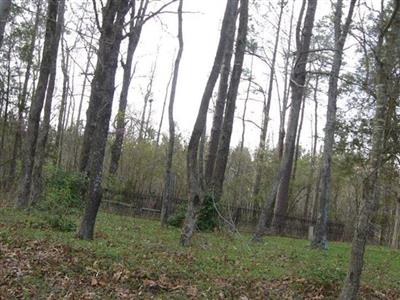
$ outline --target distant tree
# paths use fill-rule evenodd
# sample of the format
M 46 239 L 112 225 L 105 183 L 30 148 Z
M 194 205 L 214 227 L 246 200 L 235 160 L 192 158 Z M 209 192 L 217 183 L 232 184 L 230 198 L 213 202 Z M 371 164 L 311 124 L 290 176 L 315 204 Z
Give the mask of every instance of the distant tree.
M 174 68 L 174 72 L 172 81 L 170 98 L 168 110 L 169 122 L 169 141 L 166 160 L 165 184 L 161 213 L 161 225 L 166 226 L 169 213 L 169 207 L 173 196 L 173 192 L 172 188 L 173 184 L 172 167 L 174 150 L 175 142 L 175 126 L 173 112 L 174 114 L 174 104 L 179 73 L 179 69 L 184 47 L 183 34 L 183 21 L 182 14 L 183 0 L 180 0 L 178 8 L 178 34 L 179 48 L 176 59 Z
M 4 33 L 6 24 L 8 20 L 10 14 L 11 6 L 11 0 L 2 0 L 0 3 L 0 50 L 2 46 Z

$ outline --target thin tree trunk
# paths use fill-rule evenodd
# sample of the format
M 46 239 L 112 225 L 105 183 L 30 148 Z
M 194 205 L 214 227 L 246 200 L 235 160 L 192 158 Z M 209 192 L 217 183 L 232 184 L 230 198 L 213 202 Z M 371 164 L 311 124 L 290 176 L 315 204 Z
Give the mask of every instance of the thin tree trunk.
M 399 2 L 394 0 L 394 9 L 389 20 L 379 34 L 377 45 L 375 48 L 376 68 L 375 84 L 376 88 L 376 110 L 373 122 L 372 145 L 367 169 L 367 173 L 363 185 L 362 201 L 354 234 L 353 239 L 348 271 L 339 299 L 344 300 L 356 300 L 360 285 L 361 275 L 363 269 L 365 249 L 372 218 L 378 209 L 380 197 L 380 188 L 378 184 L 379 174 L 384 163 L 383 159 L 383 155 L 385 140 L 385 117 L 388 101 L 387 89 L 385 79 L 388 78 L 383 65 L 388 62 L 384 61 L 382 47 L 384 43 L 386 34 L 389 30 L 399 10 Z M 382 26 L 383 11 L 381 13 L 381 24 Z
M 322 249 L 327 249 L 327 236 L 328 216 L 331 194 L 331 174 L 335 127 L 336 123 L 336 106 L 338 94 L 338 77 L 341 69 L 344 45 L 350 28 L 355 5 L 357 0 L 351 0 L 348 14 L 343 29 L 341 24 L 342 20 L 343 0 L 338 0 L 336 4 L 336 9 L 334 22 L 335 40 L 335 49 L 332 67 L 329 79 L 328 98 L 327 119 L 325 129 L 323 160 L 321 172 L 321 176 L 319 198 L 319 211 L 314 238 L 312 242 L 313 247 L 316 247 Z
M 306 100 L 306 95 L 304 95 L 302 103 L 301 111 L 300 116 L 300 120 L 298 128 L 298 132 L 297 132 L 295 149 L 294 160 L 294 164 L 292 174 L 292 179 L 295 180 L 296 176 L 297 169 L 297 165 L 300 154 L 300 141 L 303 124 L 304 120 L 304 116 Z M 307 85 L 306 83 L 306 89 L 307 87 L 308 83 Z
M 120 160 L 125 132 L 125 120 L 127 103 L 129 88 L 132 77 L 132 65 L 134 54 L 140 39 L 142 28 L 144 15 L 146 12 L 145 10 L 139 11 L 140 15 L 135 16 L 135 7 L 132 7 L 130 26 L 130 33 L 126 61 L 123 65 L 124 72 L 123 77 L 123 82 L 120 96 L 119 107 L 116 119 L 116 125 L 115 140 L 111 147 L 111 158 L 109 170 L 110 175 L 115 175 L 118 169 L 119 161 Z M 139 18 L 135 23 L 135 17 Z
M 122 37 L 122 33 L 125 22 L 125 17 L 129 10 L 130 2 L 122 0 L 108 0 L 103 10 L 103 19 L 99 44 L 98 59 L 92 84 L 91 97 L 90 102 L 99 107 L 91 107 L 97 114 L 95 121 L 93 134 L 92 143 L 89 147 L 90 151 L 89 158 L 89 178 L 88 189 L 86 199 L 87 202 L 84 214 L 78 233 L 78 238 L 89 240 L 93 239 L 95 222 L 97 214 L 102 198 L 102 173 L 106 143 L 111 115 L 115 84 L 115 77 L 118 64 L 118 58 Z
M 231 63 L 232 59 L 236 28 L 236 22 L 229 27 L 229 31 L 227 31 L 226 43 L 224 51 L 224 55 L 220 72 L 220 76 L 217 99 L 215 105 L 212 125 L 205 166 L 205 183 L 209 193 L 211 192 L 214 184 L 215 183 L 214 172 L 221 132 L 225 108 L 231 69 Z
M 24 143 L 24 153 L 23 172 L 16 201 L 16 206 L 20 208 L 28 207 L 30 192 L 36 147 L 39 130 L 40 115 L 42 110 L 50 72 L 53 61 L 56 59 L 56 50 L 53 46 L 53 41 L 56 31 L 56 22 L 58 7 L 58 1 L 54 0 L 48 0 L 48 7 L 45 40 L 44 42 L 42 60 L 40 67 L 40 72 L 38 84 L 35 92 L 35 96 L 32 100 L 29 114 L 27 134 Z
M 285 60 L 284 75 L 284 91 L 282 104 L 280 114 L 279 134 L 278 139 L 278 147 L 277 145 L 279 161 L 282 159 L 284 143 L 285 133 L 285 128 L 287 109 L 289 97 L 290 89 L 289 79 L 290 79 L 289 69 L 291 56 L 292 34 L 293 30 L 294 8 L 295 0 L 293 0 L 291 16 L 290 20 L 289 29 L 288 41 Z
M 165 109 L 166 105 L 168 99 L 169 89 L 173 76 L 173 72 L 171 72 L 171 75 L 166 87 L 164 100 L 162 110 L 161 117 L 157 133 L 156 144 L 158 147 L 160 140 L 161 133 L 164 117 L 165 113 Z
M 286 197 L 281 197 L 277 202 L 275 206 L 275 216 L 273 222 L 275 228 L 280 229 L 284 223 L 286 210 L 288 205 L 287 200 L 288 187 L 290 178 L 290 174 L 292 167 L 297 128 L 301 103 L 304 95 L 304 87 L 306 80 L 306 68 L 310 46 L 316 8 L 317 4 L 317 0 L 309 0 L 308 3 L 304 24 L 301 37 L 300 36 L 300 30 L 302 22 L 305 4 L 304 0 L 297 27 L 296 41 L 297 47 L 297 57 L 291 77 L 292 101 L 288 129 L 285 142 L 285 150 L 278 170 L 273 180 L 272 188 L 265 201 L 253 239 L 258 241 L 265 232 L 266 226 L 275 198 L 277 194 L 278 188 L 286 192 Z
M 397 198 L 396 201 L 395 216 L 395 220 L 392 238 L 391 241 L 391 247 L 398 249 L 400 246 L 399 240 L 400 238 L 400 198 Z
M 27 64 L 26 68 L 24 81 L 21 95 L 18 100 L 18 110 L 17 127 L 15 133 L 12 156 L 10 163 L 10 167 L 9 180 L 10 184 L 15 180 L 17 165 L 17 159 L 20 154 L 21 150 L 21 146 L 23 131 L 24 118 L 23 115 L 26 108 L 27 99 L 28 91 L 28 85 L 30 80 L 31 70 L 33 63 L 33 59 L 38 28 L 39 27 L 40 17 L 42 5 L 42 1 L 38 1 L 36 13 L 35 18 L 35 22 L 33 27 L 31 39 L 29 45 L 29 49 L 27 57 Z
M 297 49 L 298 53 L 291 80 L 292 99 L 288 125 L 283 155 L 280 167 L 283 171 L 280 180 L 272 224 L 273 232 L 280 233 L 283 229 L 285 223 L 288 205 L 289 187 L 293 163 L 296 138 L 301 104 L 305 93 L 306 73 L 306 67 L 308 58 L 317 2 L 316 0 L 309 0 L 304 21 L 304 25 L 301 36 L 299 30 L 297 33 Z
M 228 42 L 228 31 L 236 20 L 236 13 L 238 4 L 238 0 L 228 0 L 222 25 L 219 43 L 213 66 L 206 85 L 198 113 L 188 147 L 187 162 L 187 176 L 189 195 L 188 207 L 183 227 L 182 229 L 180 241 L 181 245 L 188 245 L 194 232 L 198 214 L 204 199 L 204 192 L 201 188 L 198 175 L 198 146 L 206 124 L 207 115 L 209 104 L 221 67 L 227 42 Z
M 263 118 L 258 149 L 256 159 L 257 160 L 256 173 L 255 181 L 253 189 L 253 196 L 257 198 L 259 194 L 260 190 L 262 173 L 263 169 L 263 164 L 265 153 L 265 146 L 266 140 L 269 121 L 269 113 L 271 105 L 274 80 L 277 56 L 280 37 L 282 17 L 284 12 L 284 9 L 287 3 L 286 1 L 281 1 L 280 6 L 280 10 L 279 14 L 274 46 L 269 77 L 267 100 L 263 107 Z
M 4 31 L 5 33 L 5 27 L 8 20 L 11 8 L 11 0 L 3 0 L 1 1 L 0 2 L 0 49 L 1 49 L 3 41 Z
M 215 180 L 214 187 L 215 198 L 219 200 L 222 194 L 226 168 L 229 156 L 230 144 L 236 107 L 236 103 L 243 67 L 244 57 L 246 48 L 248 27 L 248 0 L 241 0 L 240 5 L 240 16 L 234 63 L 227 96 L 226 109 L 221 133 L 214 173 Z
M 37 203 L 40 199 L 43 188 L 43 179 L 42 172 L 45 161 L 46 153 L 46 148 L 50 127 L 50 123 L 52 102 L 55 85 L 57 65 L 57 61 L 56 59 L 52 62 L 52 66 L 47 89 L 44 111 L 44 115 L 41 128 L 37 142 L 37 148 L 35 158 L 30 199 L 33 204 Z M 62 27 L 64 24 L 64 20 L 65 0 L 60 0 L 59 3 L 57 25 L 53 47 L 56 47 L 56 54 L 57 56 Z
M 179 73 L 179 69 L 183 51 L 184 46 L 183 37 L 182 10 L 183 4 L 183 0 L 180 0 L 178 8 L 178 32 L 179 48 L 175 63 L 174 72 L 171 89 L 171 93 L 170 98 L 168 111 L 169 121 L 169 141 L 167 153 L 166 164 L 166 171 L 165 178 L 164 193 L 161 212 L 161 225 L 166 227 L 169 214 L 169 207 L 173 196 L 172 179 L 172 166 L 174 149 L 175 137 L 175 127 L 173 114 L 174 110 L 174 104 Z

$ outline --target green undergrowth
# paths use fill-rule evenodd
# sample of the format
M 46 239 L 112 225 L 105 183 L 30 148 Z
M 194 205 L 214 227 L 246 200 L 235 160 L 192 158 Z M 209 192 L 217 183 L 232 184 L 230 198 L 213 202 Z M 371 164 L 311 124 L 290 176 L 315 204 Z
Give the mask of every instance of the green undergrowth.
M 262 290 L 277 290 L 269 295 L 273 299 L 286 298 L 281 292 L 288 287 L 293 291 L 287 296 L 300 295 L 307 299 L 307 293 L 321 293 L 334 298 L 340 285 L 346 274 L 350 245 L 346 243 L 331 243 L 328 251 L 311 250 L 307 241 L 280 237 L 265 237 L 261 243 L 252 243 L 248 235 L 229 235 L 220 232 L 198 233 L 193 239 L 192 246 L 185 248 L 178 245 L 180 230 L 173 227 L 161 228 L 158 222 L 139 218 L 122 217 L 103 212 L 99 214 L 96 226 L 96 236 L 94 241 L 84 241 L 76 239 L 74 232 L 59 231 L 48 225 L 46 213 L 36 211 L 26 212 L 9 209 L 0 209 L 0 245 L 10 249 L 16 245 L 26 245 L 33 241 L 40 244 L 50 245 L 67 246 L 74 257 L 81 257 L 79 263 L 62 264 L 53 266 L 69 278 L 79 278 L 78 282 L 84 282 L 103 297 L 112 291 L 100 289 L 102 281 L 88 271 L 88 266 L 92 267 L 97 261 L 106 279 L 109 273 L 117 265 L 133 274 L 143 274 L 130 281 L 130 285 L 122 285 L 125 289 L 137 292 L 134 297 L 146 297 L 150 295 L 168 299 L 205 298 L 221 297 L 221 293 L 228 298 L 258 297 Z M 400 295 L 400 252 L 384 247 L 372 246 L 367 249 L 363 285 L 366 290 L 381 291 L 391 290 L 394 295 Z M 48 295 L 53 288 L 48 284 L 42 271 L 38 270 L 23 279 L 24 285 L 34 285 L 40 296 Z M 0 249 L 0 261 L 6 256 Z M 78 216 L 74 216 L 75 224 L 78 224 Z

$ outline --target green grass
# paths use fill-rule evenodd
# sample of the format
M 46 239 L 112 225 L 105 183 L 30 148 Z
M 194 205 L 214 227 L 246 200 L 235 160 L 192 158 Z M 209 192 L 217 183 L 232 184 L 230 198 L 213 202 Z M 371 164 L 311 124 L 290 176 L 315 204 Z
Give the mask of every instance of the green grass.
M 321 294 L 331 299 L 337 295 L 340 284 L 345 277 L 350 247 L 348 243 L 331 243 L 328 251 L 310 250 L 308 241 L 279 237 L 265 237 L 262 243 L 251 243 L 249 235 L 233 236 L 222 233 L 196 233 L 191 247 L 183 248 L 178 245 L 180 231 L 175 228 L 161 229 L 158 222 L 144 219 L 124 217 L 100 212 L 96 226 L 96 237 L 94 241 L 84 241 L 76 239 L 74 233 L 54 231 L 46 225 L 44 213 L 33 212 L 29 213 L 8 209 L 0 209 L 0 243 L 6 250 L 0 248 L 0 264 L 9 263 L 12 250 L 20 256 L 20 261 L 24 261 L 33 268 L 7 288 L 0 291 L 9 295 L 14 290 L 18 290 L 20 296 L 28 298 L 33 297 L 44 298 L 52 292 L 59 296 L 64 296 L 67 291 L 80 297 L 89 289 L 93 293 L 90 297 L 101 299 L 108 298 L 123 298 L 124 294 L 136 298 L 156 298 L 175 299 L 198 298 L 211 299 L 220 297 L 250 299 L 258 298 L 267 291 L 272 299 L 283 299 L 291 296 L 307 298 L 311 295 Z M 366 298 L 378 291 L 393 299 L 400 297 L 400 252 L 385 247 L 371 246 L 367 248 L 365 269 L 363 275 L 363 292 Z M 37 263 L 37 256 L 43 252 L 49 257 L 47 270 Z M 0 281 L 4 279 L 0 270 Z M 6 276 L 15 276 L 15 272 Z M 59 254 L 53 256 L 52 251 Z

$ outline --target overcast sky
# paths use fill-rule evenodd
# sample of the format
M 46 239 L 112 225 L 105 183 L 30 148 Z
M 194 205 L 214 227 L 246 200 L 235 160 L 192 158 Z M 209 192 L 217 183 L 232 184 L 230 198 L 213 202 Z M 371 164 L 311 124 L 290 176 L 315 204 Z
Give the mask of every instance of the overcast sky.
M 212 66 L 219 38 L 221 22 L 226 4 L 226 0 L 184 0 L 184 7 L 185 12 L 183 24 L 185 46 L 180 71 L 175 104 L 175 119 L 178 129 L 185 137 L 189 137 L 195 120 L 205 84 Z M 136 111 L 140 114 L 143 104 L 143 96 L 152 67 L 156 61 L 157 66 L 154 83 L 153 123 L 157 128 L 161 115 L 162 105 L 177 47 L 177 19 L 176 14 L 163 14 L 160 19 L 155 19 L 147 23 L 144 28 L 139 46 L 135 55 L 136 72 L 132 82 L 128 100 L 130 112 Z M 251 10 L 253 24 L 256 20 L 266 23 L 256 28 L 263 40 L 259 42 L 260 46 L 271 47 L 275 34 L 276 14 L 267 5 L 262 9 L 255 10 L 254 5 Z M 268 139 L 271 144 L 276 144 L 279 124 L 279 109 L 277 87 L 275 83 L 270 116 L 270 127 L 268 131 Z M 251 95 L 246 118 L 257 124 L 261 124 L 262 112 L 262 95 Z M 309 99 L 307 103 L 301 142 L 308 149 L 312 135 L 311 127 L 313 118 L 313 103 Z M 254 80 L 267 89 L 269 68 L 258 59 L 254 59 Z M 245 145 L 253 150 L 258 146 L 259 129 L 249 121 L 246 126 L 246 136 Z M 325 93 L 319 93 L 319 137 L 323 134 L 325 104 L 327 100 Z M 288 30 L 290 15 L 291 1 L 289 1 L 283 23 L 283 31 L 280 49 L 286 47 L 285 34 Z M 240 87 L 240 93 L 238 97 L 236 115 L 242 115 L 247 82 L 243 81 Z M 319 0 L 317 11 L 317 20 L 331 10 L 331 0 Z M 231 146 L 236 146 L 240 139 L 242 127 L 241 120 L 235 119 L 234 131 Z M 115 93 L 113 115 L 116 113 L 122 74 L 120 68 L 117 78 L 117 88 Z M 279 93 L 282 98 L 283 81 L 281 72 L 278 76 Z M 75 85 L 76 90 L 80 91 L 82 77 L 76 76 Z M 283 59 L 278 58 L 278 72 L 283 69 Z M 164 120 L 163 131 L 168 132 L 167 115 Z M 295 17 L 296 22 L 300 1 L 296 0 Z M 83 64 L 85 53 L 75 58 Z M 121 47 L 121 52 L 125 54 L 126 48 L 125 42 Z M 250 64 L 250 57 L 246 57 L 246 69 Z M 212 115 L 209 114 L 208 130 L 210 129 Z M 171 6 L 169 11 L 175 11 L 176 6 Z M 278 9 L 278 3 L 271 8 Z M 266 13 L 266 17 L 262 19 L 262 13 Z M 89 87 L 86 94 L 90 94 Z M 85 109 L 87 107 L 87 96 Z

